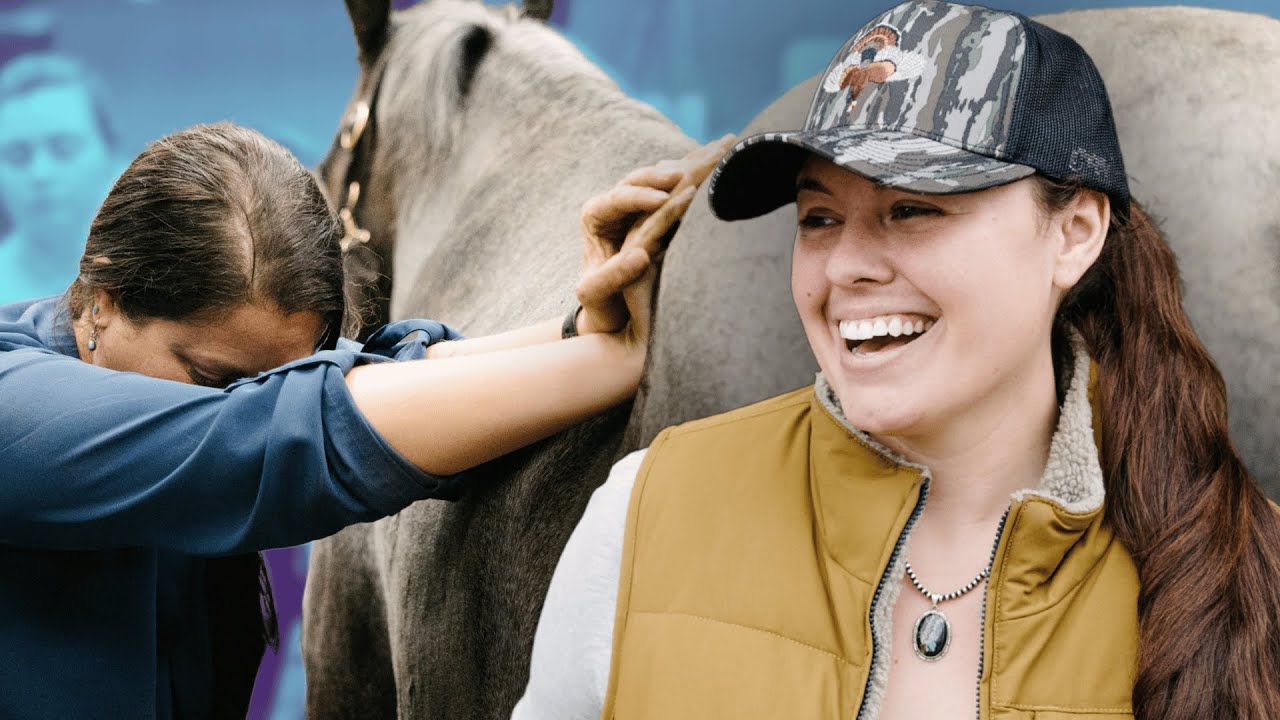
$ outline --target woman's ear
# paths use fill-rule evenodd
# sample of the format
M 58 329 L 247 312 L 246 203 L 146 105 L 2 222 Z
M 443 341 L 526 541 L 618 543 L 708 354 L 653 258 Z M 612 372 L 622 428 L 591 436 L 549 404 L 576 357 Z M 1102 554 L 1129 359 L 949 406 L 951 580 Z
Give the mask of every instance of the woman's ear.
M 85 308 L 81 317 L 87 319 L 100 329 L 106 327 L 119 313 L 119 309 L 110 293 L 102 289 L 92 291 L 89 306 Z M 97 265 L 111 265 L 110 258 L 103 256 L 98 256 L 93 258 L 93 263 Z
M 1097 259 L 1105 242 L 1110 222 L 1109 198 L 1103 193 L 1089 189 L 1082 189 L 1070 204 L 1054 217 L 1052 227 L 1060 242 L 1053 275 L 1054 285 L 1064 292 L 1074 286 Z
M 93 293 L 90 305 L 86 310 L 87 319 L 100 330 L 109 326 L 120 314 L 119 309 L 111 295 L 105 290 L 100 289 Z

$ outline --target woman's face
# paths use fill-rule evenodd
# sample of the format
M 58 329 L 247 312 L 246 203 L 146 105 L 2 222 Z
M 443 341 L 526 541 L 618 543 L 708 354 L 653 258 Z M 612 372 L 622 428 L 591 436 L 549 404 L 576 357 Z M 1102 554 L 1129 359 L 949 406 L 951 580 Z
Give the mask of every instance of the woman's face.
M 929 438 L 981 413 L 1004 412 L 1025 392 L 1053 392 L 1049 329 L 1062 292 L 1062 245 L 1052 224 L 1042 217 L 1036 201 L 1034 179 L 982 191 L 955 195 L 919 195 L 880 186 L 815 156 L 798 173 L 798 227 L 793 255 L 792 284 L 794 299 L 816 358 L 852 424 L 880 438 Z
M 88 337 L 87 330 L 82 334 L 82 357 L 97 365 L 120 371 L 135 372 L 158 378 L 213 387 L 224 387 L 241 378 L 250 377 L 311 354 L 315 351 L 323 330 L 323 320 L 317 312 L 286 313 L 271 305 L 245 304 L 216 319 L 175 321 L 156 319 L 134 324 L 105 299 L 101 298 L 98 319 L 97 350 L 86 353 L 83 340 Z

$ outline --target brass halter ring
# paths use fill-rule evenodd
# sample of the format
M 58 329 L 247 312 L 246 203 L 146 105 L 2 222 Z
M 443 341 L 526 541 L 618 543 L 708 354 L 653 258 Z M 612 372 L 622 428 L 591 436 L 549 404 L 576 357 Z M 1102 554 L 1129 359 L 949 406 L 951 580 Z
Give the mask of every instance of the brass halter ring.
M 366 229 L 359 227 L 354 216 L 354 210 L 359 200 L 360 192 L 360 182 L 352 181 L 348 187 L 345 199 L 339 213 L 344 229 L 344 236 L 340 242 L 341 248 L 344 253 L 348 252 L 353 246 L 368 243 L 372 234 Z M 344 150 L 353 151 L 368 125 L 370 114 L 370 104 L 365 101 L 357 101 L 348 113 L 339 137 L 339 144 Z
M 353 246 L 367 243 L 371 237 L 371 233 L 366 229 L 360 228 L 355 220 L 353 210 L 358 202 L 360 193 L 360 186 L 359 182 L 354 181 L 349 184 L 344 204 L 339 213 L 340 218 L 344 227 L 344 236 L 339 243 L 344 254 L 349 251 Z

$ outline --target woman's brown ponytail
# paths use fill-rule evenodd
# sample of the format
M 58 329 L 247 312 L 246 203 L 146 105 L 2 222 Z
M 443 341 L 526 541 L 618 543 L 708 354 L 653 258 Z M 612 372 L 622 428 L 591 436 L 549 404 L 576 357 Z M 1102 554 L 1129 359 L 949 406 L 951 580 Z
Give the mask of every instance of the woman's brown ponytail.
M 1140 654 L 1133 700 L 1137 717 L 1146 720 L 1194 720 L 1234 718 L 1260 720 L 1280 719 L 1280 516 L 1246 469 L 1228 437 L 1226 389 L 1220 373 L 1196 335 L 1182 306 L 1180 282 L 1174 255 L 1144 211 L 1135 203 L 1127 220 L 1114 220 L 1099 260 L 1064 299 L 1057 318 L 1056 347 L 1070 326 L 1082 333 L 1100 369 L 1100 401 L 1103 408 L 1101 462 L 1106 480 L 1106 517 L 1138 565 L 1139 581 Z M 1047 211 L 1063 209 L 1081 187 L 1040 178 L 1042 203 Z

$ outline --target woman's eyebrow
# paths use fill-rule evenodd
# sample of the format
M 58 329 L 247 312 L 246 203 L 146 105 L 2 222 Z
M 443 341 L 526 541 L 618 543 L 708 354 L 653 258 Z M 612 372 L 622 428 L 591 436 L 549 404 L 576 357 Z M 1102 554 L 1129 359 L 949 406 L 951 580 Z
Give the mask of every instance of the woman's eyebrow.
M 796 191 L 799 192 L 805 190 L 817 192 L 829 195 L 834 195 L 829 189 L 818 180 L 810 176 L 802 176 L 797 180 Z

